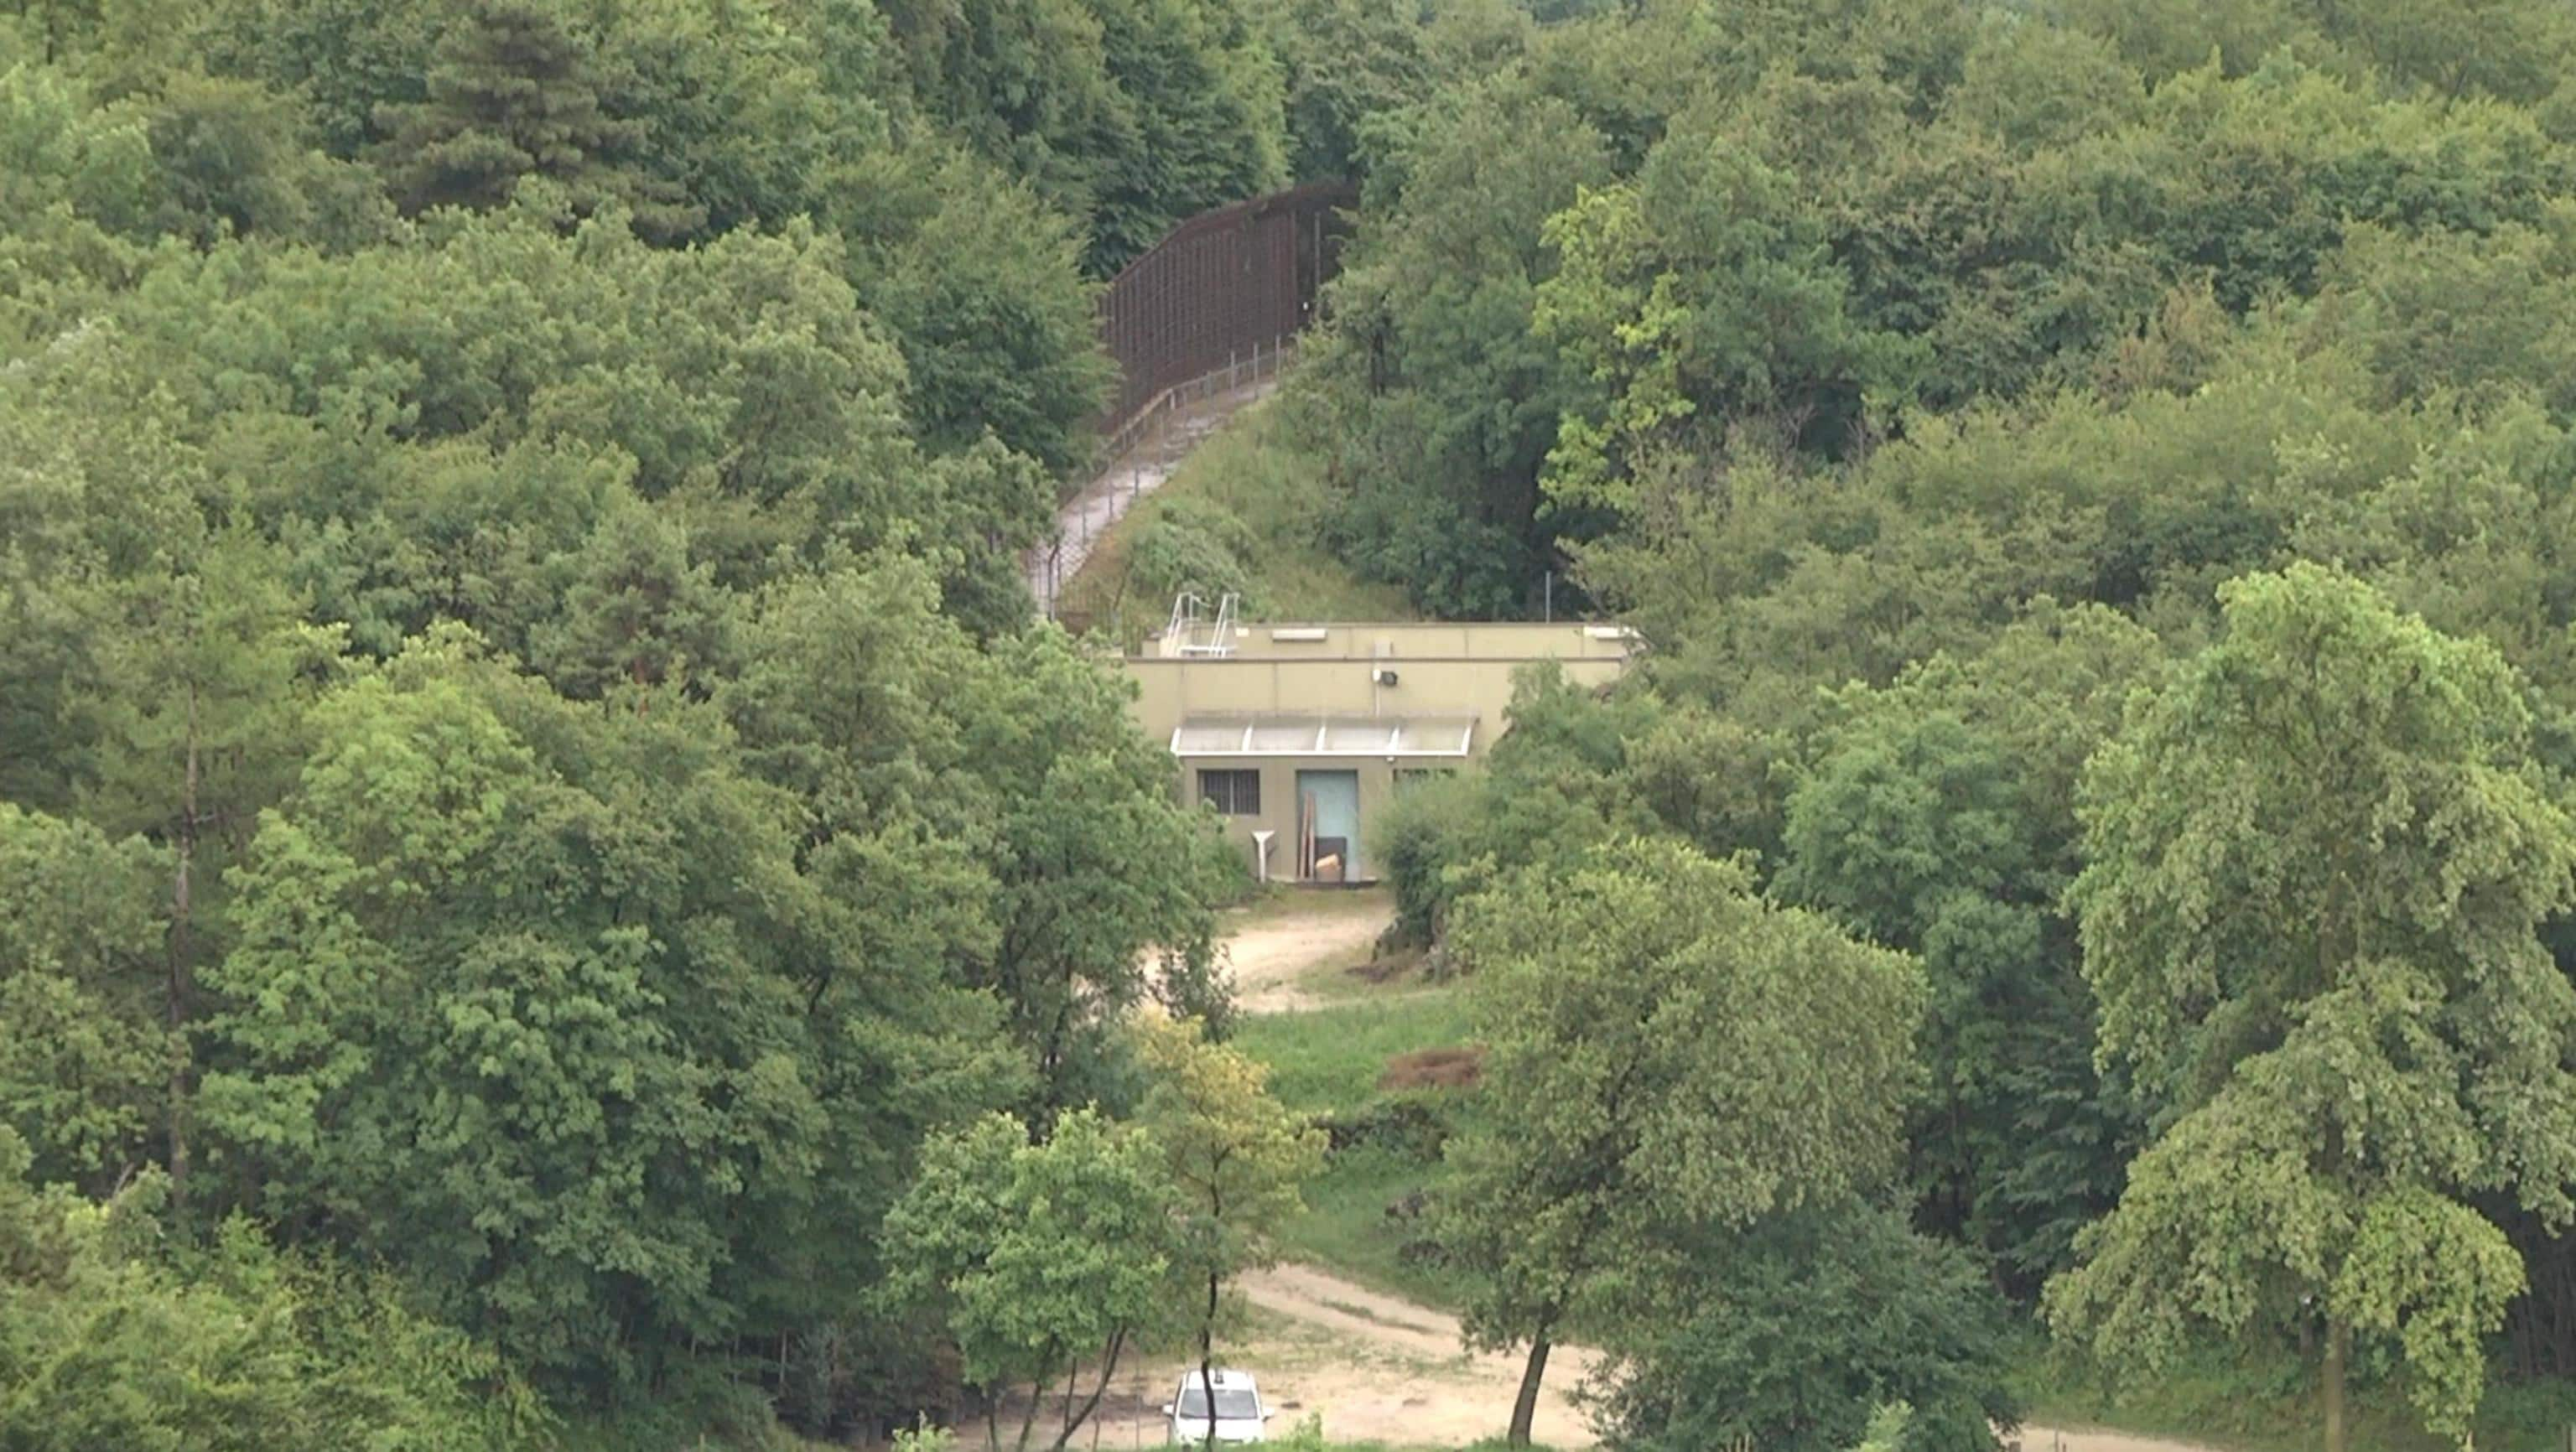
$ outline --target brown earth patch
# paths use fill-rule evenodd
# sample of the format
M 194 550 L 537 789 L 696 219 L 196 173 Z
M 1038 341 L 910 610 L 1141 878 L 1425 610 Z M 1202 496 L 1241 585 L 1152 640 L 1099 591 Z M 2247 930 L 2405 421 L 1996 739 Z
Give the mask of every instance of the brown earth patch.
M 1366 956 L 1393 914 L 1383 893 L 1297 891 L 1282 912 L 1239 925 L 1224 944 L 1238 1009 L 1247 1014 L 1303 1011 L 1321 1006 L 1301 977 L 1328 968 L 1335 960 Z
M 1390 1059 L 1378 1082 L 1379 1089 L 1389 1090 L 1432 1087 L 1455 1088 L 1472 1087 L 1480 1081 L 1483 1050 L 1479 1045 L 1415 1050 Z

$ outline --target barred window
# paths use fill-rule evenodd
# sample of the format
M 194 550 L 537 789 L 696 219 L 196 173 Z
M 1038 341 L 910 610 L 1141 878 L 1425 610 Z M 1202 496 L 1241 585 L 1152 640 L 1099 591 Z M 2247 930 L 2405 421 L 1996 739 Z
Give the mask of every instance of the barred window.
M 1258 815 L 1261 811 L 1260 772 L 1256 769 L 1211 769 L 1198 772 L 1200 799 L 1216 808 L 1220 813 L 1237 816 Z

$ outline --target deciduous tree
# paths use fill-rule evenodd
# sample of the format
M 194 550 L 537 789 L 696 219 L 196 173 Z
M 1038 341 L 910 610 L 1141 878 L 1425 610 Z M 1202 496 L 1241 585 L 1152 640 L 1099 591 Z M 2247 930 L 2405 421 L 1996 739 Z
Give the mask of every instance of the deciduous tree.
M 1715 1235 L 1696 1249 L 1665 1310 L 1602 1382 L 1596 1412 L 1608 1443 L 1624 1452 L 1691 1452 L 1746 1446 L 1790 1452 L 1832 1452 L 1869 1430 L 1878 1404 L 1903 1401 L 1913 1412 L 1902 1446 L 1913 1452 L 1995 1452 L 1997 1427 L 2012 1428 L 2018 1416 L 2007 1373 L 2016 1322 L 1974 1254 L 1908 1227 L 1902 1214 L 1855 1201 L 1770 1216 L 1746 1231 Z
M 447 1316 L 488 1336 L 567 1395 L 604 1407 L 631 1406 L 696 1343 L 765 1342 L 833 1315 L 883 1274 L 874 1237 L 849 1230 L 879 1224 L 924 1133 L 993 1106 L 1017 1087 L 988 1001 L 951 987 L 935 961 L 878 953 L 798 862 L 797 816 L 782 793 L 741 775 L 714 712 L 674 700 L 645 713 L 564 702 L 449 627 L 316 707 L 316 749 L 288 801 L 266 816 L 236 879 L 232 949 L 208 980 L 223 1000 L 202 1101 L 239 1199 L 401 1271 Z
M 995 988 L 1037 1075 L 1043 1110 L 1092 1100 L 1128 1012 L 1147 997 L 1154 953 L 1204 957 L 1214 951 L 1212 907 L 1243 870 L 1206 819 L 1171 796 L 1169 752 L 1137 733 L 1125 711 L 1130 684 L 1097 671 L 1061 631 L 1045 626 L 999 642 L 979 673 L 974 698 L 954 716 L 963 759 L 975 762 L 990 814 L 973 833 L 993 886 L 988 905 L 999 932 L 991 957 L 970 967 L 973 982 Z
M 81 1452 L 110 1447 L 147 1452 L 337 1452 L 353 1446 L 397 1446 L 431 1452 L 471 1452 L 547 1443 L 557 1424 L 527 1387 L 491 1349 L 406 1307 L 396 1284 L 278 1254 L 247 1221 L 228 1221 L 203 1249 L 166 1241 L 161 1228 L 168 1182 L 152 1169 L 101 1202 L 27 1183 L 28 1149 L 10 1128 L 0 1124 L 0 1418 L 10 1446 L 30 1452 Z
M 185 1038 L 168 1022 L 165 903 L 169 855 L 138 837 L 115 841 L 84 820 L 51 818 L 0 801 L 0 1024 L 0 1124 L 17 1130 L 39 1183 L 73 1184 L 103 1194 L 153 1160 L 168 1143 L 172 1067 L 186 1060 Z
M 1530 1349 L 1509 1436 L 1526 1445 L 1550 1348 L 1566 1326 L 1611 1333 L 1660 1286 L 1678 1284 L 1693 1240 L 1872 1183 L 1892 1166 L 1924 988 L 1911 958 L 1854 941 L 1816 914 L 1762 904 L 1745 869 L 1666 841 L 1611 844 L 1571 870 L 1529 873 L 1462 907 L 1452 941 L 1472 972 L 1488 1112 L 1448 1148 L 1457 1175 L 1445 1237 L 1475 1278 L 1464 1323 L 1474 1344 Z
M 1087 1108 L 1060 1115 L 1047 1139 L 1033 1145 L 1020 1122 L 999 1113 L 925 1146 L 918 1178 L 886 1217 L 891 1293 L 943 1309 L 969 1384 L 986 1389 L 993 1445 L 1000 1446 L 999 1401 L 1006 1389 L 1026 1395 L 1015 1447 L 1026 1449 L 1051 1387 L 1063 1386 L 1051 1449 L 1063 1452 L 1098 1406 L 1130 1341 L 1160 1330 L 1170 1316 L 1183 1253 L 1175 1193 L 1161 1148 L 1138 1127 L 1118 1124 Z M 1085 1394 L 1078 1384 L 1087 1363 L 1098 1373 Z
M 2052 1322 L 2117 1365 L 2158 1366 L 2199 1326 L 2227 1335 L 2321 1319 L 2326 1444 L 2342 1452 L 2349 1435 L 2345 1385 L 2356 1336 L 2386 1337 L 2397 1350 L 2425 1425 L 2464 1438 L 2483 1383 L 2484 1341 L 2523 1282 L 2521 1259 L 2469 1197 L 2504 1194 L 2559 1226 L 2576 1213 L 2575 993 L 2537 934 L 2571 900 L 2576 836 L 2559 784 L 2536 763 L 2523 685 L 2490 645 L 2442 636 L 2342 573 L 2304 564 L 2224 589 L 2225 637 L 2133 718 L 2087 770 L 2083 810 L 2089 863 L 2074 887 L 2090 979 L 2101 1002 L 2101 1058 L 2132 1063 L 2175 1117 L 2136 1163 L 2118 1209 L 2079 1240 L 2083 1264 L 2050 1287 Z
M 1275 1238 L 1285 1221 L 1303 1207 L 1302 1186 L 1322 1168 L 1325 1134 L 1306 1125 L 1266 1091 L 1267 1069 L 1235 1048 L 1207 1042 L 1198 1023 L 1148 1014 L 1136 1026 L 1139 1056 L 1153 1078 L 1139 1115 L 1160 1146 L 1180 1199 L 1177 1263 L 1194 1289 L 1204 1287 L 1205 1298 L 1192 1318 L 1198 1344 L 1200 1385 L 1213 1389 L 1215 1326 L 1225 1281 L 1275 1258 Z M 1205 1444 L 1213 1449 L 1216 1433 L 1215 1400 L 1211 1390 Z

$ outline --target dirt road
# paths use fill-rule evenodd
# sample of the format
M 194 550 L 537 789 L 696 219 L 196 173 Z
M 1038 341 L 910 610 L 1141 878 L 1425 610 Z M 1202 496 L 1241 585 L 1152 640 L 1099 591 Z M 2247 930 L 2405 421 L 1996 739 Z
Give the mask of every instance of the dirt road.
M 1312 1267 L 1288 1265 L 1247 1276 L 1236 1287 L 1250 1309 L 1243 1329 L 1221 1349 L 1225 1364 L 1251 1372 L 1278 1413 L 1272 1435 L 1282 1435 L 1307 1415 L 1319 1415 L 1330 1438 L 1410 1448 L 1461 1447 L 1503 1432 L 1522 1370 L 1519 1356 L 1469 1354 L 1462 1349 L 1455 1320 L 1443 1313 L 1380 1294 Z M 1159 1412 L 1189 1363 L 1179 1355 L 1150 1357 L 1120 1379 L 1116 1394 L 1105 1406 L 1097 1445 L 1103 1448 L 1156 1446 L 1168 1436 Z M 1588 1352 L 1554 1357 L 1534 1431 L 1540 1443 L 1565 1450 L 1593 1445 L 1569 1393 L 1590 1367 Z
M 2024 1426 L 2018 1435 L 2022 1452 L 2216 1452 L 2209 1448 L 2193 1444 L 2100 1431 L 2064 1431 L 2035 1426 Z
M 1310 1411 L 1321 1415 L 1329 1437 L 1403 1447 L 1460 1447 L 1503 1430 L 1523 1368 L 1520 1356 L 1465 1353 L 1456 1320 L 1445 1312 L 1368 1289 L 1317 1267 L 1291 1264 L 1244 1277 L 1238 1289 L 1253 1312 L 1245 1335 L 1225 1352 L 1228 1361 L 1254 1373 L 1289 1425 Z M 1244 924 L 1228 942 L 1239 1004 L 1249 1013 L 1298 1012 L 1316 1006 L 1301 982 L 1326 965 L 1361 957 L 1388 920 L 1385 899 L 1321 895 L 1288 911 Z M 1099 1447 L 1152 1446 L 1165 1436 L 1155 1411 L 1179 1379 L 1181 1360 L 1162 1357 L 1125 1379 L 1116 1414 L 1103 1427 Z M 1589 1448 L 1595 1441 L 1570 1396 L 1598 1361 L 1591 1350 L 1566 1346 L 1552 1356 L 1534 1433 L 1539 1442 L 1563 1449 Z M 2033 1426 L 2019 1432 L 2022 1452 L 2210 1452 L 2216 1449 L 2118 1434 Z
M 1330 1438 L 1403 1447 L 1461 1447 L 1498 1434 L 1506 1424 L 1523 1365 L 1520 1355 L 1463 1352 L 1456 1320 L 1444 1312 L 1372 1290 L 1315 1267 L 1291 1264 L 1246 1276 L 1237 1287 L 1254 1314 L 1223 1351 L 1225 1363 L 1254 1373 L 1270 1403 L 1281 1409 L 1279 1433 L 1310 1413 L 1320 1415 Z M 1123 1376 L 1100 1421 L 1098 1447 L 1121 1448 L 1156 1446 L 1168 1435 L 1158 1409 L 1182 1376 L 1184 1357 L 1150 1358 Z M 1540 1444 L 1570 1452 L 1596 1444 L 1571 1395 L 1598 1362 L 1597 1352 L 1562 1346 L 1552 1354 L 1533 1435 Z M 2017 1433 L 2022 1452 L 2215 1452 L 2207 1447 L 2122 1434 L 2026 1426 Z
M 1361 961 L 1392 920 L 1392 908 L 1381 892 L 1316 893 L 1311 904 L 1286 914 L 1255 920 L 1238 929 L 1225 943 L 1237 1007 L 1246 1014 L 1304 1012 L 1320 1006 L 1320 1000 L 1300 981 L 1322 966 Z
M 1241 1289 L 1253 1307 L 1334 1333 L 1342 1346 L 1363 1352 L 1362 1361 L 1383 1358 L 1409 1364 L 1410 1375 L 1391 1387 L 1366 1383 L 1337 1385 L 1329 1374 L 1309 1391 L 1334 1435 L 1428 1446 L 1462 1445 L 1500 1432 L 1507 1423 L 1526 1360 L 1522 1355 L 1465 1352 L 1457 1320 L 1437 1310 L 1378 1293 L 1311 1266 L 1283 1265 L 1245 1278 Z M 1596 1364 L 1594 1352 L 1565 1347 L 1552 1355 L 1533 1432 L 1536 1441 L 1559 1449 L 1591 1446 L 1593 1439 L 1570 1395 Z

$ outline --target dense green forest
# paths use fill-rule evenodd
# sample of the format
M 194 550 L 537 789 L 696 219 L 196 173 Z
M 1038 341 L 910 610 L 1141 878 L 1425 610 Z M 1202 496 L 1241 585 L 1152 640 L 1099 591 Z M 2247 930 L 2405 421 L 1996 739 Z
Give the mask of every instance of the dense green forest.
M 2576 1376 L 2576 527 L 2576 15 L 2555 0 L 1422 0 L 0 0 L 0 1448 L 747 1447 L 972 1413 L 1063 1447 L 1101 1397 L 1089 1360 L 1146 1342 L 1217 1356 L 1223 1283 L 1267 1253 L 1336 1135 L 1287 1110 L 1230 1029 L 1214 914 L 1246 887 L 1097 653 L 1031 616 L 1016 562 L 1088 462 L 1111 372 L 1094 336 L 1097 287 L 1180 218 L 1299 179 L 1362 183 L 1347 266 L 1242 469 L 1296 495 L 1297 549 L 1435 616 L 1616 615 L 1651 649 L 1607 695 L 1531 677 L 1487 772 L 1410 790 L 1384 835 L 1405 934 L 1466 975 L 1486 1076 L 1472 1112 L 1397 1124 L 1443 1172 L 1424 1242 L 1480 1346 L 1604 1350 L 1595 1420 L 1618 1449 L 1991 1452 L 2026 1334 L 2147 1380 L 2210 1350 L 2313 1387 L 2335 1438 L 2346 1391 L 2456 1446 L 2487 1394 Z M 1206 502 L 1154 514 L 1149 589 L 1259 587 L 1262 534 Z
M 843 0 L 29 2 L 0 12 L 0 1437 L 9 1448 L 646 1446 L 869 1431 L 955 1395 L 933 1320 L 946 1289 L 890 1282 L 885 1225 L 930 1141 L 1079 1110 L 1142 1115 L 1149 1089 L 1125 1010 L 1152 995 L 1209 1015 L 1208 913 L 1238 879 L 1126 719 L 1121 682 L 1057 630 L 1033 627 L 1016 560 L 1088 454 L 1109 371 L 1093 331 L 1097 282 L 1178 218 L 1340 162 L 1342 102 L 1302 84 L 1272 20 L 1230 0 L 889 3 Z
M 1384 835 L 1408 930 L 1493 987 L 1480 1027 L 1507 1113 L 1449 1149 L 1477 1309 L 1503 1345 L 1571 1329 L 1627 1357 L 1604 1424 L 1624 1447 L 1819 1446 L 1755 1406 L 1688 1387 L 1745 1387 L 1798 1334 L 1758 1267 L 1794 1243 L 1873 1284 L 1941 1285 L 1958 1253 L 2066 1343 L 2147 1380 L 2210 1349 L 2314 1387 L 2326 1423 L 2353 1384 L 2452 1444 L 2487 1386 L 2576 1373 L 2576 1243 L 2567 1240 L 2576 1159 L 2576 937 L 2569 930 L 2576 619 L 2576 395 L 2576 14 L 2550 2 L 2445 6 L 2204 0 L 2004 6 L 1853 1 L 1584 7 L 1554 23 L 1440 21 L 1479 63 L 1370 130 L 1363 229 L 1286 405 L 1292 443 L 1333 492 L 1319 531 L 1351 569 L 1444 616 L 1537 615 L 1545 587 L 1639 628 L 1652 656 L 1606 698 L 1533 679 L 1487 774 L 1411 794 Z M 1623 1099 L 1646 1074 L 1662 1101 L 1764 1108 L 1738 1069 L 1662 1059 L 1665 1032 L 1858 1101 L 1857 1061 L 1704 1023 L 1706 986 L 1654 978 L 1713 960 L 1754 975 L 1788 934 L 1693 918 L 1727 894 L 1909 955 L 1923 982 L 1906 1012 L 1842 989 L 1849 1036 L 1915 1034 L 1892 1184 L 1831 1196 L 1853 1138 L 1790 1119 L 1764 1144 L 1710 1142 Z M 1908 1435 L 1977 1400 L 1970 1377 Z M 1863 1234 L 1848 1219 L 1894 1210 L 1898 1230 Z M 1970 1414 L 1939 1443 L 1981 1446 Z

